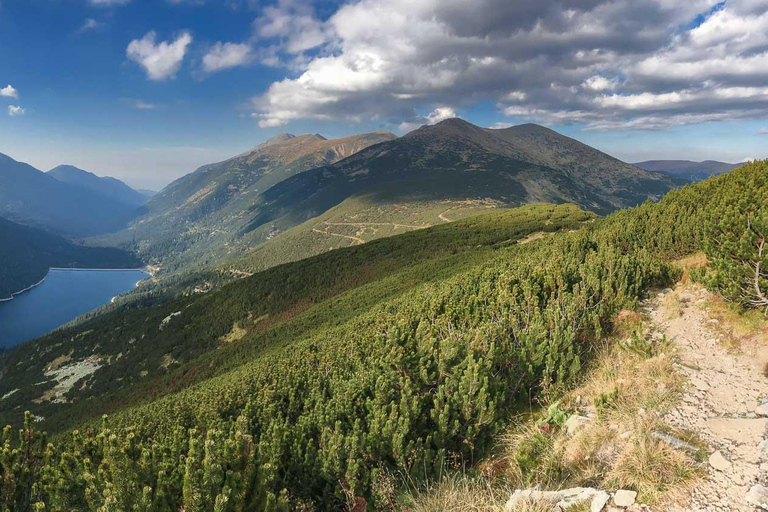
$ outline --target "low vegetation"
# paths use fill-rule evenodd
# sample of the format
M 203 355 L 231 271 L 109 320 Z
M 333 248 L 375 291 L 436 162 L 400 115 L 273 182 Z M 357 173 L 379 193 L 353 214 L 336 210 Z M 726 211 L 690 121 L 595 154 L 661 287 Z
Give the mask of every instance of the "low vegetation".
M 167 395 L 136 387 L 141 400 L 117 404 L 105 420 L 86 420 L 76 432 L 61 432 L 47 446 L 28 419 L 18 448 L 8 437 L 3 460 L 2 505 L 17 510 L 244 510 L 249 508 L 315 510 L 390 510 L 404 482 L 416 489 L 431 482 L 440 490 L 442 477 L 461 469 L 483 471 L 483 462 L 510 419 L 529 404 L 550 404 L 536 428 L 521 429 L 510 436 L 504 460 L 487 469 L 512 484 L 536 480 L 553 486 L 575 481 L 633 487 L 647 502 L 696 479 L 696 465 L 645 433 L 665 428 L 646 412 L 669 406 L 678 384 L 670 371 L 663 343 L 634 325 L 631 314 L 648 288 L 669 285 L 683 275 L 673 261 L 703 249 L 710 261 L 731 257 L 726 246 L 713 247 L 705 240 L 724 208 L 748 231 L 755 204 L 734 198 L 768 191 L 767 163 L 754 163 L 721 177 L 668 194 L 661 202 L 623 211 L 577 229 L 518 246 L 516 240 L 546 228 L 532 225 L 513 236 L 482 218 L 416 232 L 324 255 L 326 264 L 343 253 L 345 258 L 322 268 L 312 259 L 257 275 L 213 294 L 83 325 L 97 334 L 89 343 L 75 344 L 76 333 L 68 332 L 56 350 L 83 349 L 100 340 L 100 349 L 114 350 L 116 337 L 153 338 L 143 357 L 166 350 L 163 339 L 174 339 L 172 358 L 194 348 L 196 355 L 173 377 L 183 384 Z M 422 244 L 425 236 L 440 238 L 440 227 L 457 236 L 495 241 L 478 252 L 459 244 L 434 258 L 435 245 Z M 370 271 L 354 252 L 372 250 L 369 246 L 393 250 L 375 261 L 380 274 L 359 288 L 345 288 L 336 276 L 358 281 Z M 63 407 L 59 425 L 88 417 L 84 410 L 105 405 L 84 395 L 67 395 L 76 403 Z M 562 431 L 566 416 L 593 411 L 595 420 L 570 436 Z M 82 387 L 111 392 L 124 384 L 101 380 L 112 371 L 103 367 Z M 584 382 L 578 396 L 568 392 L 588 367 L 596 368 L 594 381 Z M 240 340 L 220 340 L 247 321 L 252 328 Z M 399 263 L 405 255 L 424 254 L 396 271 L 381 272 L 386 265 Z M 297 310 L 307 315 L 322 312 L 318 325 L 301 324 Z M 618 330 L 622 343 L 598 351 L 608 335 Z M 11 362 L 0 386 L 17 388 Z M 49 357 L 27 347 L 24 358 Z M 438 507 L 442 498 L 437 490 L 426 495 Z M 177 312 L 159 334 L 159 322 Z M 460 485 L 485 486 L 471 477 Z M 279 273 L 304 268 L 302 276 Z M 350 273 L 330 274 L 338 268 L 348 268 Z M 21 390 L 7 400 L 23 398 Z

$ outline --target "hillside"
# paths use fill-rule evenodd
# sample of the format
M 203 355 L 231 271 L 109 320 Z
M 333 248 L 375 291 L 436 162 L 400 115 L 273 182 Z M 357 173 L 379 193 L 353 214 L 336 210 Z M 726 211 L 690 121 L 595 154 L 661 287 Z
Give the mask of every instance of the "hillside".
M 0 216 L 13 221 L 36 226 L 68 236 L 77 237 L 84 237 L 117 230 L 123 228 L 134 213 L 135 207 L 116 202 L 110 198 L 78 185 L 63 182 L 27 164 L 16 161 L 6 155 L 0 154 Z
M 0 218 L 0 299 L 9 298 L 12 294 L 37 283 L 44 278 L 50 267 L 113 268 L 136 268 L 142 264 L 133 256 L 117 249 L 88 247 L 76 245 L 60 237 L 41 230 L 18 224 Z
M 694 275 L 735 302 L 751 308 L 768 284 L 760 275 L 763 254 L 751 244 L 731 241 L 764 238 L 768 184 L 765 161 L 668 194 L 664 199 L 597 219 L 571 206 L 532 205 L 411 232 L 276 267 L 208 294 L 191 296 L 156 307 L 112 313 L 19 347 L 2 359 L 0 414 L 19 424 L 24 408 L 43 418 L 41 425 L 57 432 L 51 447 L 32 427 L 32 415 L 20 438 L 24 444 L 4 478 L 18 484 L 2 503 L 44 502 L 47 510 L 84 510 L 106 504 L 118 510 L 240 509 L 289 510 L 399 509 L 400 486 L 435 482 L 452 470 L 469 471 L 495 446 L 497 436 L 515 414 L 528 412 L 537 399 L 553 401 L 579 379 L 623 318 L 641 317 L 647 291 L 670 285 L 683 274 L 674 261 L 703 249 L 711 265 Z M 530 472 L 561 430 L 542 425 L 514 461 Z M 627 354 L 650 358 L 663 342 L 625 333 Z M 593 403 L 599 414 L 626 403 L 616 390 L 600 388 Z M 632 484 L 625 474 L 598 474 L 606 457 L 587 463 L 590 478 Z M 751 278 L 742 261 L 757 261 L 757 293 L 730 284 Z M 670 390 L 651 378 L 649 398 L 654 406 Z M 641 424 L 647 415 L 637 406 L 629 421 Z M 553 486 L 571 474 L 551 473 Z M 609 373 L 616 379 L 615 360 L 609 360 Z M 640 451 L 658 445 L 635 442 Z M 563 419 L 554 407 L 552 425 Z M 481 470 L 496 471 L 494 462 Z
M 159 263 L 168 272 L 201 268 L 234 259 L 228 265 L 247 271 L 266 269 L 266 263 L 276 264 L 410 230 L 422 228 L 480 213 L 490 208 L 516 206 L 536 202 L 573 203 L 600 214 L 658 198 L 673 186 L 668 179 L 639 169 L 543 127 L 526 125 L 503 130 L 482 129 L 457 118 L 416 130 L 399 139 L 389 140 L 364 148 L 333 155 L 337 162 L 321 167 L 314 149 L 307 158 L 305 149 L 329 143 L 313 134 L 276 141 L 222 164 L 205 167 L 169 186 L 145 206 L 151 212 L 133 224 L 141 254 Z M 288 172 L 269 169 L 282 169 L 286 161 L 295 162 Z
M 70 165 L 60 165 L 48 171 L 47 174 L 64 183 L 68 183 L 82 187 L 102 196 L 112 199 L 129 207 L 133 208 L 137 208 L 146 202 L 148 198 L 140 192 L 133 189 L 121 181 L 117 179 L 109 177 L 100 177 L 92 173 Z
M 651 160 L 635 163 L 634 165 L 645 170 L 665 175 L 683 182 L 696 182 L 704 180 L 710 177 L 728 172 L 744 164 L 743 163 L 733 164 L 709 160 L 700 162 L 685 160 Z
M 143 207 L 144 214 L 133 222 L 130 230 L 108 238 L 108 243 L 129 244 L 135 239 L 142 256 L 157 259 L 168 270 L 177 270 L 194 262 L 200 268 L 229 257 L 235 250 L 249 247 L 249 240 L 242 240 L 241 231 L 249 220 L 249 210 L 257 203 L 262 193 L 278 182 L 303 171 L 338 161 L 368 146 L 396 138 L 385 131 L 329 140 L 317 135 L 293 136 L 289 134 L 281 134 L 250 151 L 223 162 L 204 166 L 192 173 L 177 180 L 150 199 Z

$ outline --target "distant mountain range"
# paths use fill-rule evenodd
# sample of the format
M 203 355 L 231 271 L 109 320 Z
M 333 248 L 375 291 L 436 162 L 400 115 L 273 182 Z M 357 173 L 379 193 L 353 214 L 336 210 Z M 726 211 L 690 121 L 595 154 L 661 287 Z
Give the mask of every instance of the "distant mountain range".
M 138 207 L 145 203 L 148 198 L 140 192 L 130 187 L 120 180 L 110 177 L 100 177 L 92 173 L 70 165 L 60 165 L 48 171 L 47 174 L 62 182 L 80 186 L 90 190 L 102 196 L 111 198 L 121 203 L 129 206 Z
M 728 172 L 745 164 L 744 162 L 735 164 L 728 163 L 710 160 L 699 162 L 687 160 L 650 160 L 633 164 L 638 167 L 645 170 L 666 175 L 678 180 L 686 182 L 696 182 L 704 180 L 712 176 Z
M 134 268 L 140 266 L 141 262 L 131 255 L 117 249 L 89 247 L 76 245 L 59 236 L 37 229 L 19 224 L 0 218 L 0 299 L 5 299 L 43 279 L 51 267 L 112 268 Z
M 130 243 L 135 237 L 141 255 L 161 263 L 167 271 L 207 267 L 229 260 L 254 270 L 392 234 L 461 218 L 493 208 L 537 202 L 574 203 L 600 214 L 660 197 L 673 186 L 669 179 L 640 169 L 539 125 L 524 125 L 502 130 L 483 129 L 456 118 L 431 126 L 425 126 L 399 139 L 389 133 L 373 133 L 332 140 L 316 135 L 281 134 L 250 151 L 226 161 L 205 166 L 169 185 L 145 205 L 146 213 L 131 224 L 131 230 L 111 239 L 111 243 Z
M 25 163 L 20 162 L 0 153 L 0 216 L 13 221 L 41 228 L 71 237 L 83 237 L 118 230 L 124 227 L 130 218 L 134 216 L 138 205 L 143 201 L 138 194 L 134 195 L 124 189 L 117 180 L 99 178 L 89 173 L 70 167 L 58 168 L 49 173 L 45 173 Z

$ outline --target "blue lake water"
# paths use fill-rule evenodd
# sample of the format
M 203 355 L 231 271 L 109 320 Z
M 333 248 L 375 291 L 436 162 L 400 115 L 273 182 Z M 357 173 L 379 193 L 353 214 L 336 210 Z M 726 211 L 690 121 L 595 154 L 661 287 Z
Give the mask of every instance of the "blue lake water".
M 41 284 L 16 296 L 10 301 L 0 302 L 0 347 L 9 347 L 30 339 L 36 338 L 84 314 L 110 302 L 112 298 L 133 289 L 137 282 L 147 277 L 147 273 L 137 270 L 57 270 L 50 270 L 45 279 Z

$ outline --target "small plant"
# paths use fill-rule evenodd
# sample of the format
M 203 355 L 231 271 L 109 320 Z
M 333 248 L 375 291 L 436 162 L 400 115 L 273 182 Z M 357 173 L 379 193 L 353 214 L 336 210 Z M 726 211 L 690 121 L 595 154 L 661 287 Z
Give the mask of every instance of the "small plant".
M 571 414 L 569 412 L 565 411 L 560 408 L 560 400 L 550 405 L 547 411 L 547 415 L 537 421 L 537 426 L 540 428 L 562 428 L 565 424 Z
M 607 393 L 605 392 L 600 393 L 594 400 L 595 408 L 599 417 L 602 417 L 606 410 L 615 409 L 619 398 L 619 391 L 618 386 L 614 386 L 613 390 Z

